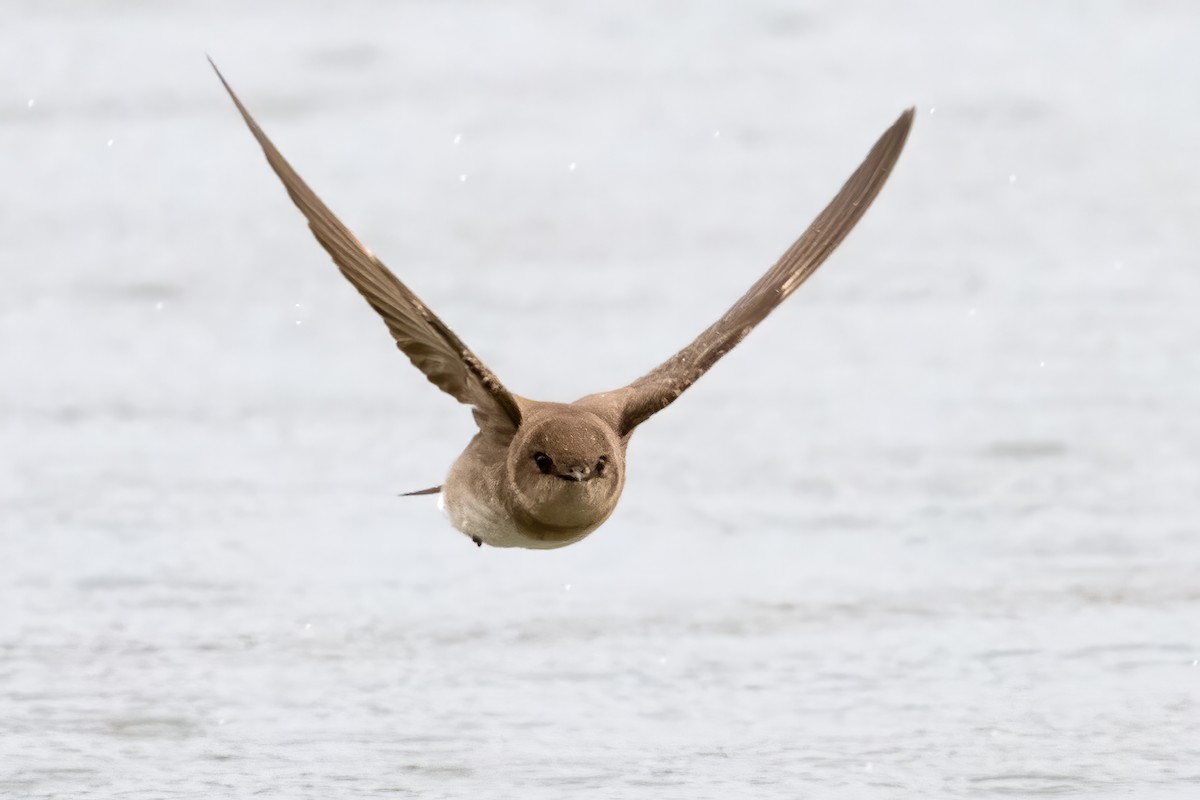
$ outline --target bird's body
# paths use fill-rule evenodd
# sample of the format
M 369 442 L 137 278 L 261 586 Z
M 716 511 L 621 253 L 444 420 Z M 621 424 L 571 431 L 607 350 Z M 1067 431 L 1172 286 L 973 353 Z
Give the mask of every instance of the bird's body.
M 577 542 L 601 525 L 614 511 L 624 485 L 624 457 L 628 437 L 619 437 L 614 419 L 606 419 L 587 398 L 572 404 L 544 403 L 516 397 L 524 423 L 512 439 L 478 433 L 455 462 L 441 490 L 444 509 L 453 525 L 477 541 L 493 546 L 551 549 Z M 542 453 L 548 461 L 535 458 Z
M 317 239 L 342 272 L 384 320 L 396 344 L 433 383 L 459 401 L 472 406 L 479 431 L 453 465 L 444 485 L 412 494 L 436 493 L 452 524 L 478 544 L 548 550 L 578 542 L 612 515 L 625 483 L 625 448 L 636 427 L 676 399 L 814 272 L 855 225 L 883 185 L 901 151 L 911 125 L 913 110 L 909 109 L 886 131 L 838 194 L 786 253 L 725 315 L 677 354 L 626 387 L 587 396 L 569 404 L 529 400 L 510 393 L 455 334 L 346 229 L 277 151 L 218 72 L 220 79 Z

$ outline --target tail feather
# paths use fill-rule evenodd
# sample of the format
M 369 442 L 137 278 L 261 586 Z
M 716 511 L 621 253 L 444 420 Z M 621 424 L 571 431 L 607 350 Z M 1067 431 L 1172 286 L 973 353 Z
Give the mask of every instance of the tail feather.
M 442 487 L 441 485 L 411 492 L 402 493 L 398 496 L 416 496 L 437 494 L 441 492 Z

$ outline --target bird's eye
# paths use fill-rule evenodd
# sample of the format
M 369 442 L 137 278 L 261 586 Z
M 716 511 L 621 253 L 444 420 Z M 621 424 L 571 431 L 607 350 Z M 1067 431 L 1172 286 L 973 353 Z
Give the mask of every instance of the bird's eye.
M 533 454 L 533 459 L 540 471 L 544 474 L 549 474 L 553 468 L 553 461 L 546 453 L 538 451 Z
M 601 456 L 597 462 L 594 469 L 594 474 L 598 476 L 603 474 L 608 461 L 607 456 Z

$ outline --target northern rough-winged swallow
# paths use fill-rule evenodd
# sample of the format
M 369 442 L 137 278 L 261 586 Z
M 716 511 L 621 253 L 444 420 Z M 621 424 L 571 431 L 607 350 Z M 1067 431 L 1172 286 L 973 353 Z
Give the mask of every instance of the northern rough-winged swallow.
M 907 109 L 876 143 L 839 192 L 789 250 L 722 317 L 677 354 L 625 387 L 590 395 L 571 403 L 540 402 L 513 395 L 440 319 L 336 218 L 286 161 L 255 122 L 218 70 L 217 74 L 296 206 L 304 214 L 315 237 L 347 278 L 385 322 L 398 347 L 433 384 L 472 409 L 479 431 L 456 461 L 443 485 L 409 494 L 441 494 L 440 501 L 454 526 L 480 545 L 550 549 L 578 542 L 601 525 L 613 512 L 624 486 L 626 445 L 636 427 L 671 403 L 739 342 L 818 268 L 852 229 L 879 192 L 901 152 L 912 124 L 914 109 Z

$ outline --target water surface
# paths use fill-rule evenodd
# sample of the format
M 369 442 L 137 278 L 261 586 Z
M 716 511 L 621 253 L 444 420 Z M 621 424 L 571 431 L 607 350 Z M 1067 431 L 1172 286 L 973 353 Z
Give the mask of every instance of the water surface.
M 1037 3 L 933 4 L 504 3 L 23 3 L 4 11 L 0 109 L 0 610 L 0 795 L 15 797 L 911 797 L 1193 797 L 1200 788 L 1200 275 L 1199 16 L 1189 3 L 1107 3 L 1078 12 Z M 920 108 L 909 148 L 876 206 L 820 274 L 681 400 L 635 436 L 625 499 L 611 522 L 579 546 L 547 553 L 476 549 L 423 500 L 394 494 L 438 483 L 472 431 L 470 417 L 415 373 L 309 236 L 207 68 L 210 52 L 284 152 L 350 225 L 520 394 L 562 400 L 625 383 L 672 353 L 721 313 L 801 231 L 905 105 Z

